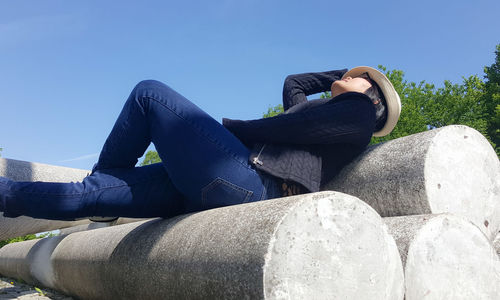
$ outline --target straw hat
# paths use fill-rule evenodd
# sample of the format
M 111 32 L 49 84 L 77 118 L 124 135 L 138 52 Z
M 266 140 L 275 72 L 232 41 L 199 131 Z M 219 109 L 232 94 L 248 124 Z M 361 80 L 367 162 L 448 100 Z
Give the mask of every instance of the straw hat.
M 389 79 L 385 75 L 379 71 L 373 68 L 365 66 L 360 66 L 352 69 L 343 75 L 342 79 L 349 76 L 353 78 L 358 76 L 364 73 L 368 73 L 369 77 L 378 84 L 384 96 L 386 101 L 387 113 L 387 119 L 385 124 L 382 129 L 378 131 L 373 133 L 373 135 L 379 137 L 387 135 L 393 130 L 397 123 L 400 115 L 401 109 L 401 105 L 400 98 Z

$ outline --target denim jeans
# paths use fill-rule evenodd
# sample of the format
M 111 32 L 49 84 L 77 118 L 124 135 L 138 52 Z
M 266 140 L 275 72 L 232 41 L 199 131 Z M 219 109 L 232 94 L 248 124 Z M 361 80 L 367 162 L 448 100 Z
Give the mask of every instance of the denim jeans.
M 195 105 L 166 85 L 156 81 L 149 80 L 141 82 L 133 89 L 101 151 L 99 159 L 91 174 L 78 183 L 16 182 L 0 178 L 0 194 L 3 199 L 4 216 L 13 217 L 24 215 L 39 218 L 66 220 L 90 216 L 151 217 L 171 217 L 176 215 L 218 207 L 262 200 L 278 196 L 280 192 L 273 178 L 257 172 L 248 162 L 250 151 L 224 127 Z M 134 167 L 152 141 L 155 146 L 163 163 L 140 167 Z

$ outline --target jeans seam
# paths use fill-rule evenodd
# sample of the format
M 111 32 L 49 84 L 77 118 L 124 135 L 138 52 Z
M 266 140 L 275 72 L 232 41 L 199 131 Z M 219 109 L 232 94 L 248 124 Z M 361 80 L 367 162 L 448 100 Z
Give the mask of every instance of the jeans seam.
M 222 178 L 218 177 L 212 181 L 201 189 L 201 194 L 202 206 L 205 207 L 207 203 L 205 194 L 207 190 L 209 190 L 212 186 L 216 186 L 219 184 L 223 184 L 234 189 L 244 192 L 246 195 L 242 203 L 247 203 L 253 194 L 253 192 L 244 188 L 241 187 Z
M 108 149 L 104 149 L 104 146 L 99 156 L 98 161 L 93 167 L 91 172 L 93 173 L 95 171 L 99 170 L 110 169 L 104 165 L 104 168 L 97 164 L 100 162 L 101 154 L 106 150 L 110 150 Z M 124 123 L 128 124 L 130 119 L 131 113 L 132 115 L 132 111 L 133 110 L 129 109 L 125 119 Z M 123 130 L 119 130 L 117 139 L 121 139 L 124 135 L 124 131 Z M 100 168 L 99 169 L 95 169 L 96 166 Z M 106 139 L 105 145 L 107 144 L 107 140 Z M 116 146 L 112 144 L 113 148 L 114 147 Z M 119 115 L 118 119 L 120 117 Z M 109 152 L 109 151 L 105 151 L 107 152 Z
M 195 124 L 184 117 L 178 113 L 173 109 L 166 104 L 161 101 L 149 96 L 142 96 L 142 98 L 144 98 L 152 100 L 163 106 L 188 124 L 201 136 L 223 151 L 225 153 L 228 155 L 237 162 L 243 166 L 248 169 L 252 169 L 250 165 L 246 161 L 245 163 L 241 161 L 230 151 L 227 148 L 223 146 L 223 144 L 212 138 L 204 132 L 198 128 Z
M 20 191 L 16 191 L 16 193 L 23 194 L 37 194 L 43 196 L 63 197 L 72 196 L 85 195 L 96 191 L 98 190 L 92 190 L 94 191 L 82 192 L 74 193 L 62 194 L 56 193 L 58 194 L 37 192 Z M 127 184 L 121 184 L 123 185 L 108 186 L 99 188 L 99 190 L 103 190 L 127 186 Z
M 129 186 L 144 182 L 147 182 L 156 178 L 160 177 L 162 176 L 152 176 L 150 177 L 146 177 L 143 179 L 137 181 L 130 185 L 129 184 L 125 184 L 107 185 L 99 187 L 99 189 L 90 191 L 73 193 L 44 193 L 37 191 L 29 192 L 31 191 L 24 191 L 20 190 L 16 191 L 16 193 L 25 194 L 37 194 L 45 196 L 64 197 L 78 195 L 85 195 L 94 192 L 98 190 L 103 190 L 122 187 L 125 186 Z

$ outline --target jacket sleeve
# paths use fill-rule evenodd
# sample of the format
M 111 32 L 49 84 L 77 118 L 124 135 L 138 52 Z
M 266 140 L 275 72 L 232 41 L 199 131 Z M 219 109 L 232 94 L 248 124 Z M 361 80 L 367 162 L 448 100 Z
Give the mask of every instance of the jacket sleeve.
M 244 121 L 240 120 L 223 119 L 223 125 L 242 141 L 246 144 L 262 143 L 283 144 L 334 144 L 338 143 L 365 144 L 369 142 L 375 125 L 375 109 L 370 100 L 366 95 L 354 92 L 349 92 L 338 96 L 324 104 L 315 106 L 305 110 L 284 114 L 269 118 Z
M 285 111 L 296 104 L 307 101 L 306 96 L 322 92 L 329 91 L 332 83 L 336 80 L 341 79 L 343 75 L 347 72 L 347 69 L 337 70 L 325 72 L 305 73 L 286 76 L 283 88 L 283 104 Z

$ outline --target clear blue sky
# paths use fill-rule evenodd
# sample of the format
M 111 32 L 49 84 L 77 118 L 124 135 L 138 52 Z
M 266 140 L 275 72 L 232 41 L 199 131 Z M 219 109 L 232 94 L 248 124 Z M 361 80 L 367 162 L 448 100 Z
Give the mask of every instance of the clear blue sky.
M 360 65 L 376 66 L 381 64 L 391 69 L 402 69 L 410 81 L 426 81 L 441 86 L 445 79 L 459 84 L 464 76 L 483 75 L 483 67 L 493 62 L 495 45 L 500 43 L 500 0 L 410 1 L 292 1 L 255 0 L 167 1 L 69 1 L 65 0 L 25 1 L 0 0 L 0 147 L 4 148 L 2 157 L 87 169 L 91 168 L 129 92 L 139 80 L 155 79 L 165 82 L 220 121 L 222 117 L 246 119 L 259 118 L 269 106 L 280 103 L 283 80 L 288 74 L 335 69 Z

